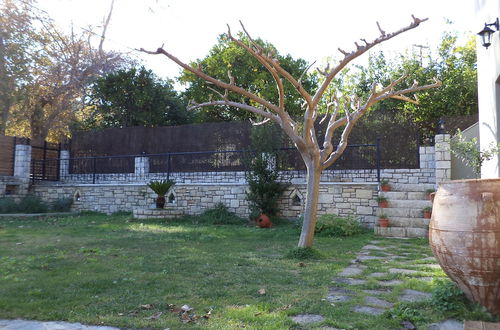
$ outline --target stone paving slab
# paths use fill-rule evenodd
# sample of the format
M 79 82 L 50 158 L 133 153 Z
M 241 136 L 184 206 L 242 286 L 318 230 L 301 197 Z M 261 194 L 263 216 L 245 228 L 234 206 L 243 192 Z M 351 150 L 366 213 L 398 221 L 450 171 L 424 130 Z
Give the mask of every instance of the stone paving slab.
M 402 301 L 407 302 L 416 302 L 431 299 L 432 295 L 433 294 L 429 293 L 408 289 L 404 289 L 403 294 L 398 298 Z
M 371 296 L 366 296 L 364 300 L 364 303 L 371 306 L 381 308 L 392 308 L 394 304 L 379 298 Z
M 362 273 L 365 268 L 366 270 L 366 266 L 358 265 L 352 265 L 343 269 L 342 272 L 339 273 L 339 276 L 345 277 L 358 275 Z
M 456 320 L 451 319 L 440 322 L 432 324 L 429 326 L 429 330 L 463 330 L 464 328 L 464 323 Z
M 82 325 L 81 323 L 55 322 L 34 321 L 24 320 L 0 320 L 0 329 L 5 330 L 120 330 L 119 328 L 104 326 L 94 326 Z
M 390 289 L 384 289 L 380 290 L 366 289 L 368 290 L 363 290 L 363 292 L 372 295 L 378 295 L 391 293 L 393 291 Z
M 383 314 L 385 311 L 385 309 L 367 306 L 355 306 L 353 309 L 354 312 L 362 313 L 377 316 Z
M 369 260 L 374 260 L 385 259 L 385 257 L 379 256 L 361 255 L 360 255 L 352 262 L 361 262 Z
M 298 314 L 300 315 L 293 316 L 292 319 L 295 322 L 302 325 L 307 325 L 315 323 L 323 322 L 325 318 L 323 316 L 315 314 Z
M 383 286 L 393 286 L 398 285 L 403 283 L 403 281 L 399 280 L 388 280 L 386 281 L 378 281 L 379 284 Z
M 366 284 L 367 281 L 362 279 L 346 278 L 338 278 L 333 280 L 334 282 L 339 283 L 351 285 L 359 285 Z
M 367 244 L 369 245 L 365 245 L 362 249 L 363 250 L 386 250 L 386 247 L 381 247 L 371 244 Z
M 376 272 L 374 273 L 368 274 L 367 277 L 373 278 L 377 278 L 386 276 L 389 274 L 387 273 L 380 272 Z
M 420 273 L 420 271 L 413 270 L 407 269 L 394 268 L 390 268 L 389 271 L 389 273 L 394 274 L 402 274 L 406 275 Z

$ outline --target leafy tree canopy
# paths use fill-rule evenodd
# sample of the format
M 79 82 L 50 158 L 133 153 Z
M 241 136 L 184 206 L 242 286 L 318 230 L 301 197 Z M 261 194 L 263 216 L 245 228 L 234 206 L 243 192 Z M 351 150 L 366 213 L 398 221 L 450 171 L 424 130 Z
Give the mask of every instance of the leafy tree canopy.
M 234 43 L 229 41 L 224 35 L 220 35 L 217 44 L 213 46 L 208 55 L 203 59 L 191 64 L 200 66 L 205 73 L 215 78 L 229 82 L 228 71 L 235 81 L 238 86 L 264 98 L 278 104 L 278 95 L 276 85 L 270 73 L 250 54 Z M 279 61 L 281 66 L 295 77 L 302 77 L 302 84 L 309 93 L 317 87 L 317 76 L 304 73 L 309 66 L 304 59 L 295 59 L 290 55 L 285 56 L 278 54 L 276 48 L 270 43 L 258 39 L 254 41 Z M 221 99 L 217 92 L 225 93 L 216 87 L 208 84 L 190 72 L 184 71 L 178 81 L 188 86 L 183 96 L 188 100 L 200 103 L 213 99 Z M 196 122 L 224 121 L 255 119 L 255 115 L 234 108 L 220 107 L 206 107 L 196 114 Z M 285 107 L 292 116 L 302 116 L 301 100 L 298 94 L 286 80 L 285 85 Z M 253 101 L 231 93 L 227 96 L 231 100 L 255 105 Z M 248 36 L 241 34 L 239 36 L 244 42 L 249 43 Z
M 121 70 L 98 79 L 94 83 L 90 97 L 90 104 L 93 108 L 85 123 L 86 128 L 145 126 L 153 127 L 158 126 L 180 125 L 188 123 L 189 119 L 185 106 L 178 94 L 173 88 L 172 82 L 168 80 L 161 80 L 151 70 L 141 67 Z
M 381 52 L 370 57 L 368 65 L 360 68 L 361 73 L 354 86 L 358 95 L 362 97 L 370 92 L 373 82 L 379 82 L 383 85 L 390 81 L 406 73 L 415 78 L 416 81 L 428 81 L 435 77 L 442 81 L 442 87 L 424 91 L 418 94 L 418 104 L 411 103 L 390 99 L 377 104 L 372 111 L 378 110 L 393 111 L 402 119 L 414 121 L 420 128 L 434 131 L 437 123 L 440 118 L 448 116 L 456 116 L 476 114 L 478 110 L 477 90 L 476 54 L 474 36 L 468 38 L 466 42 L 460 45 L 456 34 L 451 33 L 445 33 L 436 52 L 430 51 L 427 57 L 415 52 L 390 60 Z M 404 87 L 409 87 L 412 85 L 407 83 Z

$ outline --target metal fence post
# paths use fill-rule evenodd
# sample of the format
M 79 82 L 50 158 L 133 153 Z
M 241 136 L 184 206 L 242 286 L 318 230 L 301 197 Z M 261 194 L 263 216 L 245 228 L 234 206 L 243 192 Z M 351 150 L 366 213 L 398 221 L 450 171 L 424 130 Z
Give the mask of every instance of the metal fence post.
M 376 139 L 376 158 L 377 176 L 377 180 L 379 183 L 381 179 L 380 175 L 381 169 L 381 156 L 380 143 L 380 139 L 378 136 Z
M 14 175 L 15 167 L 16 150 L 17 138 L 15 135 L 13 139 L 12 157 L 12 175 Z
M 420 148 L 420 132 L 418 129 L 416 132 L 416 168 L 420 168 Z
M 171 159 L 171 155 L 169 152 L 167 155 L 167 182 L 170 178 L 170 169 L 171 163 L 170 165 Z
M 96 174 L 96 162 L 97 158 L 95 156 L 93 159 L 93 175 L 92 184 L 95 184 Z
M 44 141 L 43 148 L 43 155 L 42 172 L 42 180 L 46 179 L 46 170 L 47 152 L 47 143 L 48 142 Z

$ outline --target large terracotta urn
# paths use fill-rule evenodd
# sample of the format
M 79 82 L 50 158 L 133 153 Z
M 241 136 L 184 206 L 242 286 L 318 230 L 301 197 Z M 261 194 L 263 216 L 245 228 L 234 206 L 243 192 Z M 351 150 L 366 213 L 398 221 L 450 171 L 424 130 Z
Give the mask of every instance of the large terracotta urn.
M 430 244 L 434 254 L 445 272 L 464 292 L 468 298 L 479 303 L 495 314 L 500 314 L 500 179 L 480 179 L 476 180 L 460 180 L 441 183 L 434 199 L 429 232 Z

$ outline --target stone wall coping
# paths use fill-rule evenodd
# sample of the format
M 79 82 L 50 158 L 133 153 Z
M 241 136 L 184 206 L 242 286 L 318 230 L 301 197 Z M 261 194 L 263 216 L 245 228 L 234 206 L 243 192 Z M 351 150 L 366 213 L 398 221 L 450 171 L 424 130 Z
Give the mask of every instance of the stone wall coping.
M 103 187 L 126 186 L 146 186 L 146 183 L 117 183 L 95 184 L 86 184 L 68 183 L 64 184 L 58 183 L 38 183 L 37 186 L 63 187 Z M 213 182 L 215 183 L 177 183 L 172 187 L 179 186 L 237 186 L 246 185 L 247 182 L 221 183 Z M 319 185 L 354 185 L 358 186 L 367 185 L 378 185 L 378 182 L 325 182 L 321 181 Z M 292 182 L 292 184 L 297 185 L 306 185 L 305 180 L 300 182 Z

